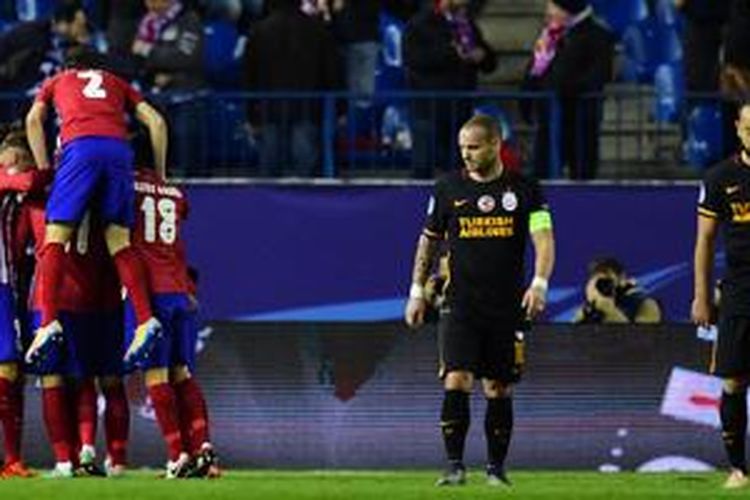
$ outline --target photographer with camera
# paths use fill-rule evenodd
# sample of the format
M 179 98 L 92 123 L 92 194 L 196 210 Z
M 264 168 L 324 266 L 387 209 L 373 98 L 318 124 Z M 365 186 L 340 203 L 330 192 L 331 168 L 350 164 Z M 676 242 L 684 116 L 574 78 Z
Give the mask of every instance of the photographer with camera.
M 612 257 L 604 257 L 595 259 L 589 263 L 588 270 L 589 277 L 585 287 L 585 302 L 577 312 L 574 319 L 576 323 L 596 324 L 607 323 L 639 323 L 643 324 L 660 322 L 662 318 L 661 310 L 657 300 L 648 296 L 633 278 L 627 276 L 623 265 L 616 259 Z

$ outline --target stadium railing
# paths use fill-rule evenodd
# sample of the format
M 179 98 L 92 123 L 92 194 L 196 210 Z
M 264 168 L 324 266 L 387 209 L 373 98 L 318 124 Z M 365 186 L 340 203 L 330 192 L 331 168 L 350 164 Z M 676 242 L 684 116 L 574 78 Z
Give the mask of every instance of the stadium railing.
M 165 113 L 171 126 L 170 159 L 172 174 L 179 177 L 239 178 L 312 177 L 335 178 L 430 178 L 461 163 L 455 137 L 460 124 L 475 111 L 495 115 L 511 158 L 518 160 L 522 169 L 535 170 L 538 177 L 561 178 L 566 174 L 560 156 L 560 103 L 552 94 L 521 92 L 385 92 L 367 96 L 342 92 L 287 92 L 261 93 L 204 91 L 196 93 L 164 93 L 149 96 Z M 609 88 L 605 94 L 591 94 L 581 101 L 596 100 L 601 103 L 601 123 L 599 139 L 600 178 L 656 178 L 695 177 L 701 168 L 722 157 L 722 102 L 720 96 L 683 94 L 667 83 L 658 88 Z M 23 93 L 0 93 L 0 122 L 21 118 L 30 98 Z M 541 148 L 549 153 L 543 164 L 534 166 L 534 151 Z

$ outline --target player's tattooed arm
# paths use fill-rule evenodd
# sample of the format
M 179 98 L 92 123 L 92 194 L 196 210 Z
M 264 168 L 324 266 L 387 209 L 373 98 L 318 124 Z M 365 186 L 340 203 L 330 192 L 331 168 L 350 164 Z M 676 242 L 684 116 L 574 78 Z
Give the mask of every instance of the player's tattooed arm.
M 412 276 L 412 283 L 424 286 L 427 281 L 429 274 L 432 269 L 435 258 L 438 252 L 439 242 L 422 234 L 419 238 L 416 251 Z
M 409 298 L 406 305 L 405 314 L 405 322 L 411 328 L 417 328 L 423 324 L 427 306 L 424 287 L 427 280 L 437 253 L 439 244 L 438 240 L 431 238 L 424 234 L 422 234 L 419 239 L 417 246 L 412 275 L 412 283 L 409 292 Z

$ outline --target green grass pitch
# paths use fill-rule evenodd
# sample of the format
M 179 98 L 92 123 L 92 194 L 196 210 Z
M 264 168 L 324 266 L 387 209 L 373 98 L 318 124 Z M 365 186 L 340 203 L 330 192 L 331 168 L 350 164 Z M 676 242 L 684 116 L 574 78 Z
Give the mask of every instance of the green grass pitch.
M 482 471 L 470 471 L 468 484 L 464 486 L 438 488 L 433 485 L 437 471 L 315 471 L 237 470 L 227 472 L 223 478 L 216 480 L 163 480 L 156 477 L 156 471 L 129 472 L 127 476 L 115 479 L 82 478 L 55 480 L 38 478 L 0 481 L 0 499 L 63 500 L 98 500 L 121 499 L 130 500 L 169 499 L 186 500 L 235 498 L 240 499 L 357 499 L 389 500 L 408 499 L 484 499 L 505 497 L 523 499 L 708 499 L 749 497 L 750 489 L 735 491 L 722 491 L 723 473 L 679 474 L 641 474 L 629 473 L 603 474 L 592 472 L 513 472 L 510 476 L 514 483 L 511 489 L 491 488 L 484 484 Z

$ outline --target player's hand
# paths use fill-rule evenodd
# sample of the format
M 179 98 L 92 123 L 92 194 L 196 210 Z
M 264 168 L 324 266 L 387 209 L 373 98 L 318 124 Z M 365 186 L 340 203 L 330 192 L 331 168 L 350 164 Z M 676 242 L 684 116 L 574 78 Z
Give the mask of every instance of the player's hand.
M 544 311 L 546 304 L 546 293 L 538 287 L 529 287 L 524 294 L 522 301 L 522 306 L 526 313 L 526 315 L 529 319 L 533 319 L 539 315 L 540 313 Z
M 426 311 L 427 309 L 427 301 L 423 298 L 409 298 L 406 305 L 405 312 L 405 322 L 409 328 L 415 329 L 423 325 Z
M 692 301 L 691 312 L 691 318 L 696 325 L 706 327 L 711 324 L 711 308 L 708 301 L 696 298 Z

